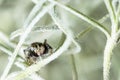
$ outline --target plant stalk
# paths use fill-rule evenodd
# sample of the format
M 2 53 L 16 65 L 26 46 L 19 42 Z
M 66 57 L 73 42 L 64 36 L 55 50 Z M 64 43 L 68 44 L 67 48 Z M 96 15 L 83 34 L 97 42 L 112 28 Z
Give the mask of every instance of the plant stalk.
M 73 79 L 71 80 L 78 80 L 78 75 L 75 63 L 75 59 L 73 54 L 70 55 L 72 67 L 72 75 Z
M 103 80 L 109 80 L 109 74 L 111 62 L 111 58 L 113 53 L 112 52 L 112 51 L 116 45 L 117 37 L 119 36 L 114 35 L 112 36 L 111 37 L 107 39 L 107 41 L 104 52 L 104 56 L 103 69 L 104 67 L 103 72 L 103 77 L 104 75 Z

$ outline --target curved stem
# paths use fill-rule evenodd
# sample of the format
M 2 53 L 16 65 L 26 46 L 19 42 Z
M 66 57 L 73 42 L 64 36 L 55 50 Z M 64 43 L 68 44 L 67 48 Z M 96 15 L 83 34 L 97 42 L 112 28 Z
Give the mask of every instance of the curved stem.
M 58 16 L 55 12 L 54 10 L 54 6 L 53 9 L 50 10 L 49 13 L 54 22 L 57 24 L 59 29 L 63 31 L 66 35 L 70 37 L 72 41 L 76 46 L 76 50 L 73 52 L 76 53 L 80 52 L 81 48 L 77 42 L 75 40 L 74 36 L 72 32 L 69 28 L 70 27 L 65 27 L 64 22 L 61 21 Z
M 45 13 L 47 13 L 48 9 L 49 9 L 54 5 L 50 5 L 48 6 L 43 9 L 42 10 L 33 20 L 28 26 L 28 27 L 21 37 L 19 42 L 16 48 L 13 53 L 13 54 L 10 59 L 9 64 L 8 62 L 7 66 L 4 71 L 2 75 L 0 80 L 5 80 L 5 78 L 9 72 L 14 62 L 19 51 L 19 50 L 24 42 L 26 38 L 31 31 L 34 26 Z
M 56 1 L 52 0 L 47 0 L 59 6 L 73 14 L 80 18 L 89 23 L 95 27 L 96 27 L 102 31 L 106 36 L 107 38 L 110 37 L 110 33 L 109 32 L 106 28 L 107 27 L 105 27 L 96 21 L 91 18 L 90 18 L 82 13 L 78 11 L 76 11 L 76 10 L 64 5 L 63 5 Z
M 33 65 L 27 68 L 23 71 L 22 71 L 12 79 L 15 80 L 19 80 L 23 79 L 36 71 L 40 70 L 41 68 L 42 67 L 46 65 L 57 58 L 67 49 L 68 49 L 68 48 L 70 45 L 72 41 L 71 40 L 69 36 L 68 35 L 64 43 L 63 44 L 57 51 L 47 58 L 42 60 L 36 64 Z

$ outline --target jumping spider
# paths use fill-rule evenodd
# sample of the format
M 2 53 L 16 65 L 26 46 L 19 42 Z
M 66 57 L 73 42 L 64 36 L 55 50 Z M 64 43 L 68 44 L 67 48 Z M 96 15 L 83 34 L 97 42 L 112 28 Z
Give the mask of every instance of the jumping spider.
M 26 48 L 28 49 L 24 49 L 24 52 L 27 63 L 31 65 L 31 64 L 35 63 L 42 57 L 48 54 L 48 55 L 51 54 L 52 54 L 52 48 L 47 42 L 47 40 L 44 40 L 44 43 L 36 42 L 32 43 L 31 45 Z

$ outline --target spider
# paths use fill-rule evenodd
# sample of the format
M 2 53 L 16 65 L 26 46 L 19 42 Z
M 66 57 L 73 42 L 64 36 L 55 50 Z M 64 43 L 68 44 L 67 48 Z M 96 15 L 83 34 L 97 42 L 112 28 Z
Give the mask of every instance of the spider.
M 47 55 L 52 54 L 52 47 L 48 44 L 46 39 L 45 38 L 44 43 L 36 42 L 30 43 L 32 44 L 25 49 L 24 48 L 24 52 L 27 63 L 31 65 L 31 64 L 36 63 L 39 59 L 47 54 Z

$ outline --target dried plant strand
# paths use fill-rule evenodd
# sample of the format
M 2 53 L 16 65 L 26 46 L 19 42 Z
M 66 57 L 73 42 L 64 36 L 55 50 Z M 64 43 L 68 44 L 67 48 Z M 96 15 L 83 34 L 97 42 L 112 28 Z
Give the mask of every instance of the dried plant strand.
M 106 36 L 107 38 L 110 37 L 110 33 L 109 32 L 106 28 L 107 27 L 105 27 L 101 24 L 91 18 L 90 18 L 82 13 L 77 11 L 76 10 L 64 5 L 59 3 L 59 2 L 52 0 L 47 0 L 50 1 L 52 3 L 56 4 L 56 5 L 61 7 L 66 10 L 80 18 L 89 23 L 95 27 L 96 27 L 102 31 Z
M 40 70 L 41 68 L 49 63 L 57 58 L 66 50 L 67 50 L 71 43 L 72 42 L 69 36 L 68 35 L 64 43 L 63 44 L 57 51 L 47 58 L 42 60 L 36 64 L 33 65 L 27 68 L 23 71 L 22 71 L 14 77 L 13 76 L 13 80 L 19 80 L 23 79 L 29 75 L 35 72 L 36 71 Z
M 111 58 L 113 53 L 112 51 L 116 45 L 117 38 L 118 36 L 117 35 L 113 35 L 112 37 L 108 39 L 105 47 L 104 53 L 104 57 L 103 70 L 103 80 L 109 80 L 109 74 L 111 62 Z
M 0 80 L 5 80 L 5 78 L 9 72 L 15 60 L 20 48 L 21 48 L 22 45 L 28 35 L 31 31 L 34 26 L 39 20 L 42 16 L 44 16 L 45 13 L 47 13 L 48 9 L 52 8 L 53 5 L 48 5 L 50 6 L 47 6 L 44 8 L 42 10 L 33 20 L 28 26 L 28 27 L 21 37 L 19 42 L 15 50 L 14 49 L 13 55 L 12 55 L 10 60 L 5 69 L 2 75 Z

